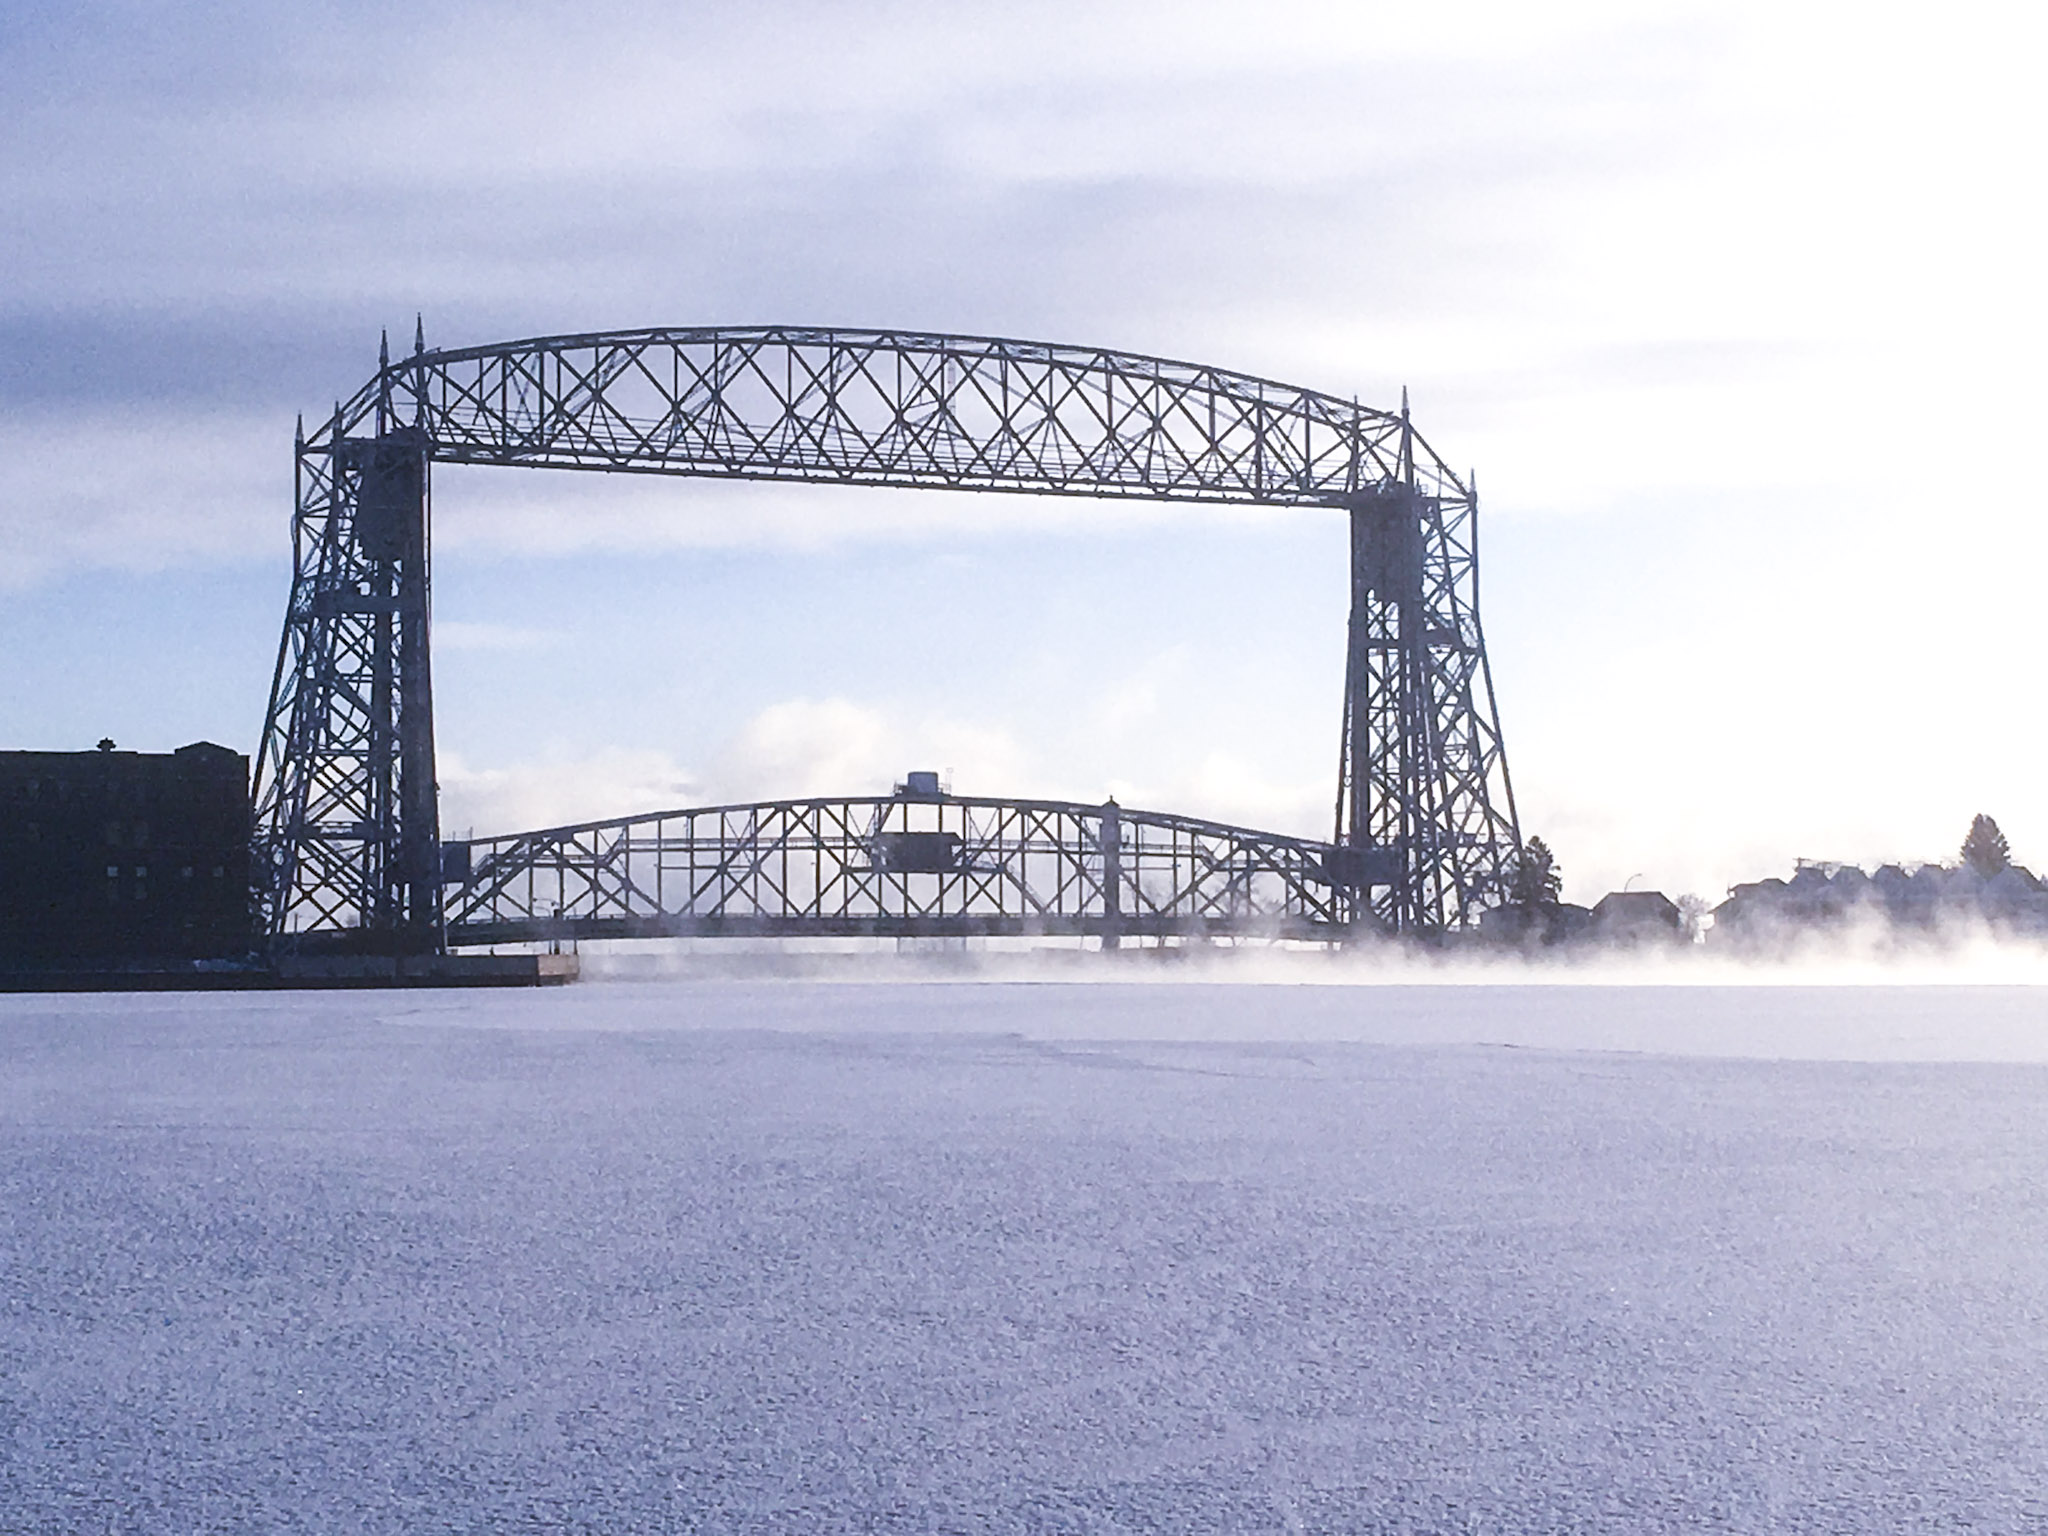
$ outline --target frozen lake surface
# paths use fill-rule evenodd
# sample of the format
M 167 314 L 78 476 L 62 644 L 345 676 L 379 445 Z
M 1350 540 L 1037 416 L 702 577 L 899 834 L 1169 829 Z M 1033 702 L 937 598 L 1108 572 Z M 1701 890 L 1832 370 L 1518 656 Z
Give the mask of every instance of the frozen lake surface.
M 661 982 L 522 993 L 0 999 L 0 1530 L 29 1532 L 398 1531 L 2023 1531 L 2048 1523 L 2048 989 L 2022 988 L 1345 987 Z

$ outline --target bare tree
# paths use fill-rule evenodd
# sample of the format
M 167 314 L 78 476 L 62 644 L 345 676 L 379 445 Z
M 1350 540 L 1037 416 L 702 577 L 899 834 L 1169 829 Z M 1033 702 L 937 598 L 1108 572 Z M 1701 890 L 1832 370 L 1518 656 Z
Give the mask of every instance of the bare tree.
M 1994 819 L 1980 812 L 1974 819 L 1960 852 L 1962 860 L 1987 879 L 2005 870 L 2011 863 L 2009 845 Z
M 1711 905 L 1704 897 L 1694 893 L 1685 893 L 1678 897 L 1675 904 L 1680 914 L 1682 931 L 1688 942 L 1698 943 L 1704 936 Z

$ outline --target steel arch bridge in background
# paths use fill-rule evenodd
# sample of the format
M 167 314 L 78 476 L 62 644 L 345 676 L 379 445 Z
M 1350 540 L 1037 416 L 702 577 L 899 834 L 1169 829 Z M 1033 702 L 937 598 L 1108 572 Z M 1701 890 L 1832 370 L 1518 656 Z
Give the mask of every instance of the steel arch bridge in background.
M 1476 497 L 1398 413 L 1214 368 L 1101 350 L 925 333 L 761 327 L 627 331 L 524 341 L 381 358 L 377 375 L 297 445 L 293 585 L 257 767 L 258 887 L 270 935 L 319 935 L 373 949 L 423 950 L 488 931 L 518 858 L 535 872 L 597 869 L 601 827 L 499 840 L 473 851 L 439 842 L 430 666 L 430 466 L 434 462 L 1218 503 L 1331 507 L 1350 520 L 1351 606 L 1333 842 L 1322 845 L 1210 827 L 1247 858 L 1273 856 L 1297 882 L 1276 913 L 1325 933 L 1460 927 L 1500 897 L 1519 838 L 1477 604 Z M 1110 935 L 1121 921 L 1082 807 L 1058 812 L 1075 866 L 1097 861 L 1096 909 L 1053 914 Z M 818 880 L 888 877 L 867 854 L 827 854 L 825 833 L 796 831 L 813 842 Z M 823 907 L 784 891 L 786 931 L 824 931 Z M 988 893 L 964 866 L 947 885 L 964 923 Z M 1213 921 L 1203 885 L 1157 923 Z M 645 821 L 607 823 L 630 855 Z M 1146 829 L 1208 824 L 1124 813 Z M 1023 816 L 1034 802 L 956 802 Z M 688 833 L 690 868 L 707 841 Z
M 671 812 L 462 843 L 448 885 L 448 940 L 458 946 L 553 938 L 637 938 L 667 936 L 1097 937 L 1113 948 L 1125 937 L 1327 939 L 1341 935 L 1349 913 L 1329 874 L 1330 845 L 1120 807 L 959 796 L 904 788 L 888 798 L 810 799 Z

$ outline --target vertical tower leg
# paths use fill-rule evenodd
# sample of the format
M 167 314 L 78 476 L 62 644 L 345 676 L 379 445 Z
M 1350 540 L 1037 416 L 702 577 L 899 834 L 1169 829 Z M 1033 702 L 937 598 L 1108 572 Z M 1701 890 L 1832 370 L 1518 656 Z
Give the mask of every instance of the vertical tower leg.
M 1397 484 L 1354 497 L 1350 509 L 1350 605 L 1344 709 L 1344 749 L 1340 763 L 1336 839 L 1344 851 L 1343 869 L 1353 896 L 1353 919 L 1404 932 L 1425 921 L 1415 855 L 1427 835 L 1423 769 L 1429 757 L 1418 704 L 1428 679 L 1419 654 L 1422 574 L 1420 529 L 1409 489 Z
M 1413 436 L 1403 420 L 1398 472 L 1347 498 L 1350 520 L 1350 612 L 1332 880 L 1348 901 L 1350 920 L 1383 930 L 1422 933 L 1467 925 L 1504 896 L 1506 872 L 1520 842 L 1477 610 L 1476 506 L 1471 493 L 1438 467 L 1418 475 Z
M 399 799 L 397 876 L 403 891 L 402 911 L 407 950 L 432 953 L 442 948 L 442 909 L 439 864 L 438 788 L 435 755 L 430 648 L 430 477 L 424 448 L 404 449 L 418 456 L 417 494 L 409 493 L 403 509 L 403 549 L 397 583 L 398 669 L 401 697 L 398 713 Z
M 1098 841 L 1102 866 L 1103 922 L 1100 948 L 1114 951 L 1120 947 L 1122 930 L 1121 898 L 1123 881 L 1121 823 L 1121 810 L 1113 798 L 1102 807 Z
M 390 427 L 380 407 L 374 436 L 352 436 L 341 411 L 312 441 L 300 440 L 293 591 L 266 723 L 258 793 L 259 893 L 271 939 L 383 953 L 427 953 L 441 948 L 438 814 L 431 696 L 428 441 L 418 428 Z

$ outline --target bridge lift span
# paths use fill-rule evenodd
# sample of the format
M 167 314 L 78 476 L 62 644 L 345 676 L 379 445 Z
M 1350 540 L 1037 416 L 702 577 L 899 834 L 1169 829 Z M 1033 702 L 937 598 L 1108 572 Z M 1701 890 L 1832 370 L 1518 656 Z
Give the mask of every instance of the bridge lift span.
M 756 327 L 647 330 L 558 337 L 382 357 L 377 375 L 297 443 L 293 583 L 257 767 L 258 893 L 270 941 L 403 954 L 553 934 L 896 934 L 1256 935 L 1328 939 L 1464 927 L 1501 898 L 1520 841 L 1477 604 L 1477 498 L 1399 413 L 1214 368 L 1095 349 L 925 333 Z M 1211 503 L 1326 507 L 1349 518 L 1351 595 L 1334 829 L 1327 844 L 1118 807 L 950 797 L 923 785 L 883 799 L 787 802 L 681 811 L 450 845 L 439 838 L 430 659 L 430 469 L 434 462 Z

